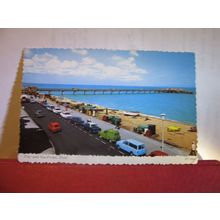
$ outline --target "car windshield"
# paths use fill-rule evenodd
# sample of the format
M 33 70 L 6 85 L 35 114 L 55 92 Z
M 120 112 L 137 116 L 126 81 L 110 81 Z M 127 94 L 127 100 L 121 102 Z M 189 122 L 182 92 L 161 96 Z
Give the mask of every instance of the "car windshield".
M 144 145 L 142 145 L 144 144 L 140 145 L 139 144 L 138 149 L 144 149 Z
M 73 117 L 72 119 L 76 121 L 81 121 L 81 119 L 77 117 Z
M 70 113 L 68 112 L 63 113 L 66 115 L 70 115 Z

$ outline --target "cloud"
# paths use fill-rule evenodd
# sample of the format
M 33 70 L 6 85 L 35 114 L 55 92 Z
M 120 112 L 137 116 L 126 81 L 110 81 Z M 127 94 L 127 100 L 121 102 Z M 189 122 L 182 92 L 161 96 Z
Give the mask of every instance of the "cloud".
M 102 63 L 93 57 L 88 56 L 84 56 L 81 60 L 60 60 L 57 56 L 47 53 L 42 54 L 36 54 L 31 58 L 24 58 L 24 72 L 27 73 L 50 74 L 61 75 L 65 76 L 66 75 L 74 77 L 83 77 L 87 79 L 95 80 L 99 81 L 110 80 L 108 81 L 115 80 L 123 82 L 139 81 L 143 80 L 143 78 L 147 71 L 137 66 L 135 62 L 135 57 L 130 57 L 112 56 L 109 64 Z
M 147 72 L 146 70 L 141 68 L 137 66 L 135 62 L 135 58 L 134 57 L 130 57 L 126 58 L 118 56 L 113 56 L 112 59 L 114 63 L 114 65 L 118 67 L 125 72 L 131 73 L 142 74 L 146 74 Z
M 137 56 L 135 57 L 139 56 L 139 55 L 136 50 L 132 50 L 128 53 L 132 56 Z
M 74 53 L 78 54 L 82 56 L 84 56 L 88 55 L 88 51 L 84 49 L 72 49 L 71 51 Z
M 75 61 L 74 60 L 70 61 L 68 60 L 60 61 L 57 56 L 54 56 L 50 54 L 46 53 L 45 54 L 37 55 L 39 54 L 34 55 L 31 59 L 26 58 L 25 60 L 24 58 L 24 70 L 25 72 L 34 73 L 46 73 L 62 75 L 63 74 L 70 74 L 72 70 L 73 69 L 77 67 L 78 63 Z
M 32 49 L 27 49 L 29 48 L 25 49 L 24 50 L 24 57 L 28 58 L 32 56 L 33 54 L 31 50 Z

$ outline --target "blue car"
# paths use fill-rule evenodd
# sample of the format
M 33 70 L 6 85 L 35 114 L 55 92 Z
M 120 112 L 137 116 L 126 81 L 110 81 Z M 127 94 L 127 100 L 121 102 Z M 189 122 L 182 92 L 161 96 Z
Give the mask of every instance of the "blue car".
M 130 155 L 135 156 L 141 156 L 146 155 L 146 150 L 144 144 L 140 142 L 133 139 L 130 139 L 126 140 L 121 140 L 116 142 L 116 147 L 125 151 L 129 153 Z

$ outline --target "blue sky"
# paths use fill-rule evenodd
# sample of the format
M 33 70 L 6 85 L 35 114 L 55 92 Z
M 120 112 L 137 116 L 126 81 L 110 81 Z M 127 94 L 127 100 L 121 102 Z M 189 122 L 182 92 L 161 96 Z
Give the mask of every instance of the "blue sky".
M 154 86 L 177 87 L 195 87 L 195 58 L 193 53 L 165 52 L 141 51 L 130 51 L 83 49 L 25 49 L 24 58 L 23 82 L 30 83 L 70 84 L 101 85 L 118 85 L 141 86 Z

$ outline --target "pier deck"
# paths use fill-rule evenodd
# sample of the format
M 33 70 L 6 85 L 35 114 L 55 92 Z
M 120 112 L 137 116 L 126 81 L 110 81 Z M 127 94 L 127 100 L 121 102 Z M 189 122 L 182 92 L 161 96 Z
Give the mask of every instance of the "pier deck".
M 189 90 L 181 89 L 177 88 L 173 88 L 155 89 L 94 89 L 90 89 L 84 88 L 86 89 L 80 88 L 36 88 L 36 91 L 39 92 L 46 92 L 49 94 L 51 94 L 53 92 L 59 92 L 63 95 L 64 92 L 71 92 L 74 94 L 78 93 L 85 94 L 108 94 L 116 94 L 114 93 L 121 94 L 140 94 L 159 93 L 167 93 L 186 94 L 193 94 L 193 92 Z M 23 91 L 25 90 L 24 88 Z

